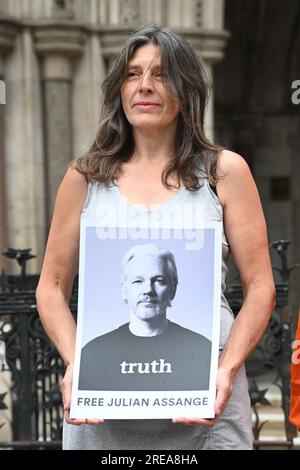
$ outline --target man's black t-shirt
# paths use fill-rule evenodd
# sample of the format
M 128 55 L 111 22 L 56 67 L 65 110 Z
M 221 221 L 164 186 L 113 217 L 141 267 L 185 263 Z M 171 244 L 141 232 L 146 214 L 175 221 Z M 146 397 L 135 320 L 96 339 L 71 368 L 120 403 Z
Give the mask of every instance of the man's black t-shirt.
M 210 363 L 211 353 L 211 342 L 205 337 L 169 321 L 168 328 L 160 335 L 148 337 L 133 335 L 129 329 L 129 323 L 122 325 L 117 329 L 92 340 L 82 348 L 81 356 L 79 382 L 79 390 L 145 391 L 164 390 L 207 390 L 209 386 Z

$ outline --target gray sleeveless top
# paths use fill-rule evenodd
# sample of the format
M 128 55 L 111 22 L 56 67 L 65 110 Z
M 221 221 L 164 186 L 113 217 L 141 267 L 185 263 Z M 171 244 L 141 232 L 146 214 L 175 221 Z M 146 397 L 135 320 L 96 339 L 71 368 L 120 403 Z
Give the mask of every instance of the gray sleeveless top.
M 173 425 L 170 420 L 107 420 L 105 424 L 96 426 L 82 425 L 80 427 L 64 424 L 63 445 L 64 449 L 151 449 L 197 448 L 193 442 L 197 442 L 202 426 Z M 201 217 L 204 222 L 223 221 L 223 211 L 220 201 L 209 185 L 207 178 L 199 178 L 202 185 L 198 191 L 189 191 L 184 186 L 166 203 L 148 208 L 142 205 L 130 203 L 122 194 L 117 185 L 112 185 L 108 188 L 98 183 L 89 183 L 88 193 L 82 213 L 82 218 L 106 218 L 107 226 L 114 222 L 111 208 L 118 209 L 116 213 L 122 217 L 126 214 L 128 224 L 132 226 L 142 226 L 146 224 L 151 225 L 151 221 L 155 221 L 169 217 L 171 212 L 181 205 L 189 205 L 193 217 Z M 227 263 L 230 250 L 223 227 L 222 242 L 222 288 L 220 338 L 220 350 L 224 347 L 234 320 L 233 314 L 224 295 L 226 274 L 228 269 Z
M 223 209 L 221 203 L 209 184 L 207 178 L 199 178 L 202 185 L 198 191 L 189 191 L 184 186 L 169 200 L 165 203 L 160 205 L 156 205 L 151 208 L 147 208 L 143 205 L 130 203 L 122 194 L 117 185 L 112 185 L 108 188 L 99 183 L 89 184 L 88 195 L 82 213 L 82 218 L 93 218 L 104 219 L 107 226 L 115 223 L 117 218 L 119 222 L 126 220 L 129 226 L 150 226 L 162 220 L 166 220 L 170 219 L 170 214 L 180 217 L 181 213 L 179 209 L 183 206 L 191 211 L 191 216 L 198 219 L 201 218 L 203 222 L 208 222 L 223 221 Z M 229 334 L 233 320 L 233 314 L 224 293 L 226 285 L 225 282 L 228 269 L 228 259 L 230 251 L 229 245 L 223 228 L 222 241 L 222 283 L 220 341 L 220 348 L 223 348 Z

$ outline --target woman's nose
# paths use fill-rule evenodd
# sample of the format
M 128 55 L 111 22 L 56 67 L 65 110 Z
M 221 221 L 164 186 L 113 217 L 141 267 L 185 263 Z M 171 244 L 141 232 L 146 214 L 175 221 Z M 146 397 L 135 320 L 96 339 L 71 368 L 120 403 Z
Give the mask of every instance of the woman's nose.
M 140 81 L 139 88 L 140 91 L 152 91 L 153 89 L 153 83 L 151 79 L 148 74 L 142 76 Z

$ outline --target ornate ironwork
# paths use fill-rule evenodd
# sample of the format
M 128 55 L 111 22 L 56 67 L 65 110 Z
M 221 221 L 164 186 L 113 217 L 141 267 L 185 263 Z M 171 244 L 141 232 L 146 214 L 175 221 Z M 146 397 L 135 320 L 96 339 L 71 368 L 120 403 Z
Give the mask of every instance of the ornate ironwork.
M 0 395 L 0 416 L 9 409 L 6 400 L 10 396 L 12 441 L 0 442 L 0 447 L 21 448 L 61 448 L 61 439 L 63 411 L 59 384 L 64 372 L 63 362 L 58 353 L 45 334 L 37 313 L 35 298 L 35 290 L 39 277 L 26 275 L 26 263 L 33 257 L 28 250 L 17 250 L 7 249 L 5 256 L 18 260 L 22 273 L 18 276 L 6 276 L 4 271 L 0 278 L 0 340 L 5 346 L 5 363 L 0 365 L 4 371 L 11 373 L 11 384 L 8 390 Z M 260 410 L 262 406 L 271 406 L 266 396 L 271 386 L 277 387 L 280 393 L 282 410 L 283 410 L 286 439 L 282 441 L 272 441 L 272 445 L 291 447 L 297 430 L 288 422 L 291 348 L 294 328 L 293 321 L 293 313 L 288 306 L 288 285 L 290 273 L 297 266 L 287 267 L 287 251 L 290 241 L 280 240 L 271 244 L 271 248 L 276 250 L 281 260 L 281 268 L 275 268 L 281 277 L 281 282 L 276 284 L 277 296 L 277 303 L 268 328 L 262 339 L 246 362 L 250 396 L 255 418 L 254 425 L 255 449 L 271 443 L 261 440 L 261 432 L 267 422 L 260 419 Z M 228 288 L 226 294 L 233 312 L 237 314 L 243 302 L 242 286 L 237 283 Z M 77 306 L 77 282 L 75 282 L 70 307 L 75 317 Z M 0 427 L 9 425 L 0 418 Z
M 299 265 L 287 266 L 287 250 L 292 240 L 278 240 L 269 246 L 276 251 L 281 261 L 281 267 L 273 267 L 280 275 L 282 281 L 276 284 L 276 307 L 264 336 L 246 361 L 246 367 L 249 384 L 250 397 L 255 419 L 253 430 L 255 440 L 254 445 L 256 449 L 269 445 L 291 448 L 293 444 L 293 439 L 297 434 L 296 428 L 288 422 L 290 391 L 290 379 L 291 347 L 294 329 L 294 316 L 292 310 L 288 305 L 289 281 L 290 274 Z M 284 416 L 285 440 L 264 441 L 261 437 L 261 432 L 268 421 L 260 421 L 260 407 L 271 405 L 265 396 L 273 385 L 278 388 L 280 394 L 282 411 Z M 230 287 L 227 291 L 227 297 L 235 314 L 237 314 L 243 303 L 242 287 L 239 283 Z
M 21 277 L 23 281 L 26 275 L 26 265 L 27 261 L 37 256 L 30 254 L 31 249 L 25 249 L 21 250 L 11 248 L 7 248 L 7 250 L 2 254 L 8 258 L 15 259 L 18 263 L 21 268 Z
M 5 354 L 1 366 L 2 370 L 11 373 L 11 384 L 8 390 L 0 396 L 0 410 L 9 410 L 5 400 L 10 395 L 11 424 L 0 419 L 0 427 L 11 426 L 12 442 L 0 442 L 0 447 L 23 448 L 60 448 L 61 444 L 63 411 L 59 384 L 64 372 L 63 362 L 54 346 L 49 340 L 44 331 L 37 312 L 35 296 L 35 291 L 39 276 L 26 276 L 26 262 L 33 257 L 28 250 L 15 250 L 9 249 L 3 255 L 17 260 L 21 268 L 21 274 L 17 276 L 6 276 L 2 273 L 0 281 L 0 340 L 5 346 Z M 71 309 L 75 315 L 76 310 L 77 296 L 75 283 L 74 295 L 71 301 Z
M 5 356 L 6 368 L 11 374 L 11 384 L 10 391 L 12 403 L 12 433 L 13 441 L 40 441 L 43 448 L 48 441 L 56 441 L 59 448 L 61 439 L 62 411 L 60 393 L 58 393 L 58 385 L 63 373 L 63 363 L 56 350 L 49 341 L 43 329 L 37 314 L 34 295 L 28 293 L 27 297 L 21 295 L 21 305 L 17 291 L 14 295 L 15 304 L 13 313 L 10 308 L 5 312 L 5 307 L 11 307 L 11 302 L 5 302 L 4 295 L 0 294 L 1 309 L 0 314 L 0 340 L 5 343 Z

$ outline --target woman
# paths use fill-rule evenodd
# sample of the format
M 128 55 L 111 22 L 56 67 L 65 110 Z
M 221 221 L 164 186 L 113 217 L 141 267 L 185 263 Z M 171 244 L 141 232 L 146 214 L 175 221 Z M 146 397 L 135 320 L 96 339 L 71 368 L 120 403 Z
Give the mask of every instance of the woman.
M 203 126 L 207 92 L 203 65 L 189 44 L 177 34 L 167 28 L 151 25 L 140 28 L 128 40 L 103 84 L 104 103 L 97 136 L 89 151 L 70 166 L 59 189 L 43 267 L 37 292 L 38 309 L 45 328 L 67 365 L 62 387 L 65 414 L 64 449 L 252 449 L 251 416 L 246 377 L 243 362 L 263 334 L 274 306 L 274 286 L 268 251 L 266 227 L 258 193 L 246 162 L 238 155 L 210 143 L 204 135 Z M 173 203 L 201 204 L 204 221 L 223 220 L 222 292 L 224 292 L 228 256 L 230 247 L 240 272 L 245 296 L 244 304 L 235 321 L 223 293 L 222 300 L 220 348 L 221 352 L 217 380 L 217 393 L 214 419 L 188 419 L 184 417 L 172 420 L 126 420 L 114 421 L 70 419 L 69 413 L 76 326 L 68 306 L 72 285 L 78 266 L 79 234 L 80 216 L 93 216 L 98 203 L 118 204 L 121 200 L 127 204 L 129 217 L 133 222 L 140 211 L 146 218 L 154 206 L 162 214 L 168 211 Z

